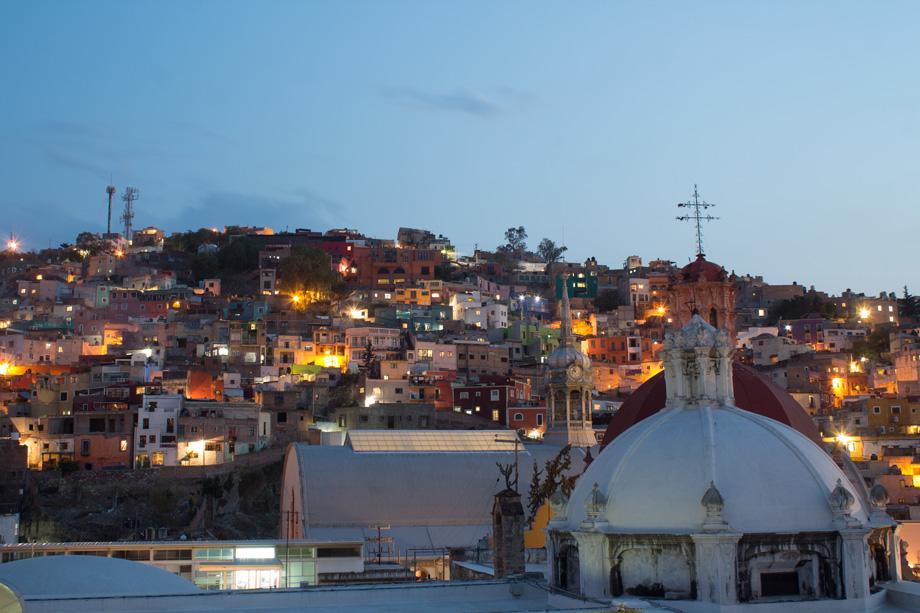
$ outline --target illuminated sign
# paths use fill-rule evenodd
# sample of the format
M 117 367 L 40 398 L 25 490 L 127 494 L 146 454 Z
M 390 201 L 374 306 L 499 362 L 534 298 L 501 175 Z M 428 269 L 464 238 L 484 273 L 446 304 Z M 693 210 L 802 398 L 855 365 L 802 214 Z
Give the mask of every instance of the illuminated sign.
M 235 558 L 239 560 L 256 559 L 271 559 L 275 557 L 275 547 L 252 547 L 250 548 L 236 548 L 235 553 Z

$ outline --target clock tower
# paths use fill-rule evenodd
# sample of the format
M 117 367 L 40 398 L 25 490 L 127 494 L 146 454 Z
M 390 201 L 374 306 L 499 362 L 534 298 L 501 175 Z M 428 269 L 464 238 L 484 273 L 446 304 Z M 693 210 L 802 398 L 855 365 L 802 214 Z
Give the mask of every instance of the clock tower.
M 544 440 L 562 445 L 570 444 L 576 447 L 592 447 L 598 443 L 592 427 L 592 394 L 594 386 L 590 359 L 582 353 L 572 331 L 571 315 L 566 274 L 562 284 L 563 291 L 560 305 L 561 327 L 560 345 L 548 358 L 547 383 L 546 387 L 548 426 Z

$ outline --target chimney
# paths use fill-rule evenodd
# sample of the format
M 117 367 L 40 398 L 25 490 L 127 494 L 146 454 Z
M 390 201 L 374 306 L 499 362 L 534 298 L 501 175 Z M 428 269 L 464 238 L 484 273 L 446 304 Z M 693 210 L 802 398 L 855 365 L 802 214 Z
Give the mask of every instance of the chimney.
M 494 577 L 499 578 L 514 575 L 521 575 L 525 572 L 524 553 L 524 535 L 525 517 L 520 494 L 510 489 L 506 489 L 495 495 L 492 512 L 493 526 L 493 555 Z

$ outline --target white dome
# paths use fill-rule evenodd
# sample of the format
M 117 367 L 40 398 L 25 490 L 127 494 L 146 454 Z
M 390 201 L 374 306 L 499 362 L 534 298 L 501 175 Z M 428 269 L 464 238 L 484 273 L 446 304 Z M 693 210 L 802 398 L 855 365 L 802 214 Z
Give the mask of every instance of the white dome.
M 200 593 L 200 589 L 190 582 L 166 570 L 147 564 L 122 559 L 94 556 L 61 555 L 31 558 L 0 564 L 0 585 L 6 586 L 21 597 L 79 597 L 84 596 L 189 594 Z
M 580 478 L 565 509 L 565 519 L 557 519 L 554 529 L 576 531 L 586 518 L 586 505 L 598 496 L 592 492 L 595 482 L 606 501 L 598 519 L 607 521 L 597 528 L 605 532 L 690 534 L 700 532 L 707 513 L 700 501 L 713 482 L 725 503 L 721 514 L 730 529 L 744 533 L 771 533 L 838 530 L 829 498 L 839 483 L 854 496 L 849 511 L 853 521 L 867 522 L 869 511 L 846 477 L 824 450 L 795 430 L 774 420 L 732 406 L 666 409 L 634 425 L 608 445 Z

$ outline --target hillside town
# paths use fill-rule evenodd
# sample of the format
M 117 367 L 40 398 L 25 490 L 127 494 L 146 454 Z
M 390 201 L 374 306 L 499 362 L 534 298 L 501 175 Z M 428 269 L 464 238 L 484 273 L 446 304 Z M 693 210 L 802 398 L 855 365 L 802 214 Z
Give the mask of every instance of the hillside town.
M 204 589 L 249 589 L 500 577 L 543 568 L 558 589 L 581 596 L 699 597 L 697 582 L 681 587 L 622 570 L 598 592 L 564 525 L 574 514 L 569 498 L 588 496 L 586 526 L 600 520 L 608 495 L 579 476 L 615 454 L 605 449 L 701 391 L 793 430 L 877 512 L 879 562 L 869 581 L 920 578 L 920 303 L 909 289 L 869 296 L 855 288 L 834 296 L 802 280 L 779 284 L 710 260 L 704 252 L 696 199 L 697 252 L 687 263 L 627 254 L 615 261 L 568 261 L 566 246 L 511 226 L 495 249 L 462 254 L 437 230 L 400 227 L 392 237 L 369 237 L 357 229 L 275 231 L 267 227 L 208 228 L 169 234 L 156 227 L 105 233 L 82 232 L 59 248 L 28 250 L 11 237 L 0 261 L 0 455 L 4 476 L 0 490 L 0 549 L 4 562 L 61 554 L 117 557 L 158 565 Z M 697 384 L 675 380 L 690 367 L 674 358 L 680 333 L 726 360 Z M 819 585 L 778 577 L 739 589 L 739 600 L 819 593 Z M 645 467 L 666 464 L 673 455 L 668 442 L 644 451 Z M 713 489 L 703 497 L 708 522 L 720 523 L 721 494 Z M 771 479 L 752 465 L 738 475 L 752 487 Z M 204 562 L 235 556 L 243 568 Z

